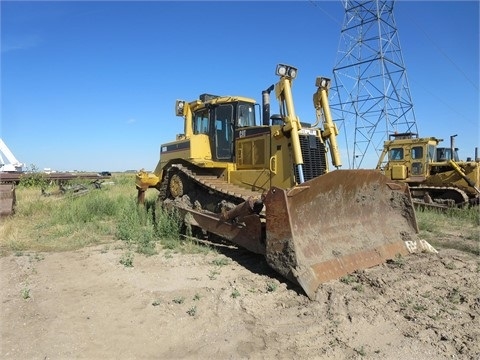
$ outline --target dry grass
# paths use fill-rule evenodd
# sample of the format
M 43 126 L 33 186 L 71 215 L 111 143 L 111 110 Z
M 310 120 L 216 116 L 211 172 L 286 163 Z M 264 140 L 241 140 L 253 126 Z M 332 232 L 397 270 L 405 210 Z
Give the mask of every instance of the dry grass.
M 480 217 L 479 206 L 466 209 L 458 209 L 445 212 L 438 212 L 434 210 L 421 210 L 417 211 L 417 218 L 419 225 L 421 237 L 431 243 L 434 247 L 441 248 L 450 248 L 468 252 L 478 255 L 480 255 Z
M 130 246 L 136 246 L 136 251 L 148 255 L 154 253 L 160 239 L 164 248 L 172 249 L 189 253 L 209 250 L 192 242 L 184 242 L 178 247 L 178 227 L 169 216 L 152 219 L 148 212 L 143 213 L 137 209 L 135 203 L 137 194 L 134 183 L 134 174 L 113 174 L 112 179 L 113 185 L 103 185 L 101 189 L 95 189 L 91 184 L 85 183 L 89 191 L 80 197 L 71 192 L 58 196 L 58 187 L 52 186 L 46 190 L 53 195 L 43 196 L 41 188 L 19 186 L 16 191 L 17 201 L 16 215 L 0 220 L 0 254 L 23 251 L 62 251 L 78 249 L 89 245 L 106 243 L 120 239 L 125 241 Z M 432 211 L 416 211 L 420 229 L 420 237 L 428 241 L 435 247 L 444 247 L 480 254 L 480 216 L 477 207 L 448 213 L 439 213 Z M 148 206 L 154 206 L 158 192 L 149 189 L 146 200 Z M 453 234 L 457 241 L 451 241 Z
M 2 219 L 0 223 L 0 250 L 2 254 L 12 251 L 60 251 L 77 249 L 92 244 L 99 244 L 114 240 L 117 223 L 117 214 L 124 204 L 135 199 L 136 193 L 133 175 L 122 175 L 112 177 L 113 185 L 105 185 L 100 189 L 96 189 L 90 184 L 85 185 L 90 190 L 81 196 L 71 193 L 60 194 L 57 186 L 52 185 L 46 190 L 51 196 L 43 196 L 40 187 L 25 187 L 20 185 L 16 189 L 17 205 L 15 211 L 15 215 Z
M 158 192 L 154 190 L 146 191 L 146 207 L 138 207 L 136 203 L 137 191 L 135 187 L 134 174 L 114 174 L 109 185 L 105 184 L 99 189 L 88 183 L 81 184 L 82 189 L 86 187 L 88 191 L 79 193 L 71 190 L 63 194 L 54 185 L 45 190 L 50 195 L 45 197 L 40 186 L 20 186 L 16 188 L 17 204 L 15 215 L 1 220 L 0 227 L 0 256 L 13 252 L 32 251 L 63 251 L 79 249 L 87 246 L 107 243 L 122 239 L 128 249 L 147 255 L 157 254 L 157 246 L 187 253 L 210 251 L 204 246 L 200 246 L 192 241 L 180 241 L 180 224 L 177 215 L 157 209 L 154 213 Z M 72 189 L 79 188 L 74 184 L 69 184 L 67 188 Z

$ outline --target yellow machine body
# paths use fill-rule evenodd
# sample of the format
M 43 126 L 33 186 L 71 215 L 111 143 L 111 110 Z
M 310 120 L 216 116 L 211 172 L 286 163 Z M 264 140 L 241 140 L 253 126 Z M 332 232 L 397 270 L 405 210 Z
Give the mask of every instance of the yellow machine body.
M 466 161 L 459 161 L 457 150 L 454 146 L 452 137 L 451 146 L 447 148 L 438 146 L 443 140 L 434 137 L 420 138 L 411 133 L 404 134 L 394 134 L 384 144 L 384 148 L 376 168 L 381 170 L 388 178 L 407 183 L 416 203 L 423 205 L 431 204 L 432 206 L 443 207 L 462 206 L 478 202 L 480 182 L 480 163 L 478 159 L 470 159 Z
M 137 175 L 138 200 L 142 202 L 147 188 L 156 188 L 159 192 L 159 199 L 164 206 L 174 206 L 184 217 L 185 223 L 204 234 L 219 236 L 247 249 L 264 255 L 268 264 L 285 277 L 300 285 L 312 300 L 320 283 L 343 276 L 354 271 L 379 264 L 400 254 L 405 255 L 422 244 L 415 239 L 418 230 L 412 202 L 407 185 L 390 180 L 375 170 L 339 170 L 341 162 L 336 139 L 338 131 L 331 117 L 328 101 L 329 79 L 320 77 L 315 82 L 317 89 L 313 97 L 316 119 L 314 124 L 303 124 L 296 115 L 292 93 L 292 83 L 298 71 L 293 67 L 280 64 L 277 68 L 278 82 L 262 92 L 262 122 L 258 121 L 256 114 L 256 102 L 248 97 L 202 95 L 196 100 L 189 102 L 177 100 L 175 113 L 184 119 L 184 133 L 177 136 L 176 140 L 160 145 L 160 161 L 152 174 L 142 170 Z M 279 106 L 279 115 L 270 115 L 270 93 L 273 89 Z

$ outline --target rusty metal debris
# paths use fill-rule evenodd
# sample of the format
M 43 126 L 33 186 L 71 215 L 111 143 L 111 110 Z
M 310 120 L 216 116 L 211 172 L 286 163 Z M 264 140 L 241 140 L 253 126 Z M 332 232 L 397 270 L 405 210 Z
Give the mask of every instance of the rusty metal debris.
M 72 173 L 61 172 L 57 173 L 41 173 L 42 178 L 48 181 L 61 182 L 65 182 L 71 180 L 83 179 L 90 180 L 95 180 L 110 179 L 111 176 L 94 173 Z M 18 172 L 0 172 L 0 183 L 11 183 L 18 184 L 23 177 L 27 177 L 31 174 L 36 174 L 38 173 Z
M 14 214 L 16 202 L 15 188 L 15 184 L 0 184 L 0 217 L 5 217 Z

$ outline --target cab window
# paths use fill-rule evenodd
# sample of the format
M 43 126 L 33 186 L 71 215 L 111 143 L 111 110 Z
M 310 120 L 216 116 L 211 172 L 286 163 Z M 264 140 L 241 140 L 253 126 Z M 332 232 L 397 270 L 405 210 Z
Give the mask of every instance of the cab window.
M 437 148 L 437 161 L 442 162 L 447 161 L 452 159 L 452 153 L 451 149 L 447 148 Z
M 197 112 L 196 111 L 193 122 L 193 133 L 196 134 L 208 134 L 209 132 L 209 125 L 208 110 L 205 110 Z
M 421 162 L 413 162 L 411 168 L 411 174 L 414 175 L 422 175 L 423 170 L 423 166 Z
M 423 147 L 419 146 L 415 146 L 417 147 L 412 147 L 411 151 L 411 155 L 412 159 L 422 159 L 423 157 Z
M 389 153 L 389 159 L 393 161 L 403 160 L 404 155 L 403 152 L 403 148 L 392 148 Z
M 436 147 L 433 145 L 428 145 L 428 160 L 431 161 L 436 161 L 435 155 L 435 151 Z
M 237 126 L 240 127 L 255 126 L 255 114 L 254 109 L 252 104 L 244 104 L 240 103 L 238 106 L 238 117 Z

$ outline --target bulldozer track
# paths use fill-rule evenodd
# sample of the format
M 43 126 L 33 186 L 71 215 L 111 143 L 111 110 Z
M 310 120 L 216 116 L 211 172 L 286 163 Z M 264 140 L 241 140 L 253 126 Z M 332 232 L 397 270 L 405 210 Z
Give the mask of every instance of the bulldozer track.
M 203 174 L 198 172 L 204 170 L 202 169 L 196 170 L 192 167 L 181 164 L 172 164 L 168 169 L 166 174 L 163 179 L 160 189 L 160 197 L 166 200 L 167 194 L 168 184 L 173 173 L 174 172 L 178 173 L 179 172 L 183 174 L 191 181 L 195 183 L 202 188 L 209 192 L 214 192 L 217 196 L 222 198 L 227 201 L 237 204 L 246 201 L 251 197 L 258 198 L 263 194 L 259 191 L 253 191 L 227 182 L 210 173 Z
M 440 209 L 449 209 L 457 207 L 461 207 L 469 204 L 470 199 L 466 193 L 462 190 L 455 187 L 443 186 L 442 187 L 436 186 L 414 186 L 410 188 L 410 192 L 414 191 L 429 192 L 429 191 L 436 192 L 442 191 L 444 192 L 451 191 L 455 192 L 461 196 L 464 202 L 456 202 L 454 206 L 453 206 L 447 204 L 443 204 L 436 202 L 433 198 L 433 202 L 428 202 L 423 199 L 416 197 L 412 197 L 415 205 L 422 207 Z

